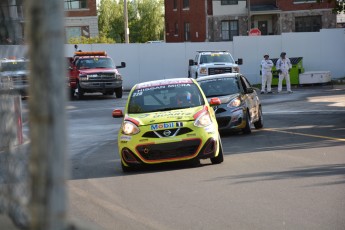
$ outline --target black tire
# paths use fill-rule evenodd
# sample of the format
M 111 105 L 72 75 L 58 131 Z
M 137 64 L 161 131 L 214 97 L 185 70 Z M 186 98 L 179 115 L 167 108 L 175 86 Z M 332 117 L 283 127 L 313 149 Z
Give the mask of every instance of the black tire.
M 247 110 L 246 119 L 246 124 L 245 128 L 242 129 L 243 133 L 246 134 L 250 134 L 251 132 L 251 127 L 249 113 Z
M 70 91 L 70 99 L 73 99 L 75 95 L 75 90 L 73 89 L 68 90 Z
M 116 88 L 115 90 L 116 98 L 122 98 L 123 93 L 122 88 L 121 86 L 120 88 Z
M 78 93 L 76 95 L 79 100 L 84 98 L 84 92 L 82 88 L 80 86 L 78 81 L 77 85 Z
M 219 152 L 217 156 L 210 159 L 212 164 L 219 164 L 223 162 L 224 160 L 223 154 L 222 143 L 219 135 Z
M 121 167 L 123 172 L 126 173 L 133 171 L 134 170 L 130 167 L 124 165 L 122 161 L 121 162 Z
M 263 128 L 263 123 L 264 125 L 263 120 L 262 110 L 260 106 L 259 111 L 259 117 L 258 121 L 254 122 L 254 126 L 256 129 L 260 129 Z

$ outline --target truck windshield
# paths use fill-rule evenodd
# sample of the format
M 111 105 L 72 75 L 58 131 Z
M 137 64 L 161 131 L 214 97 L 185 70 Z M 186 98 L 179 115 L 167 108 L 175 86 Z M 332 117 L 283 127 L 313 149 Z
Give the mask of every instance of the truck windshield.
M 200 60 L 200 64 L 207 63 L 214 63 L 216 62 L 221 63 L 234 63 L 234 61 L 231 55 L 229 54 L 225 54 L 214 53 L 210 54 L 205 54 L 201 55 Z
M 113 59 L 107 58 L 90 58 L 86 59 L 80 59 L 78 63 L 77 62 L 77 67 L 81 69 L 90 68 L 115 68 L 115 66 L 112 60 Z
M 13 61 L 9 62 L 2 62 L 0 65 L 0 70 L 1 72 L 10 71 L 26 71 L 27 69 L 28 62 L 24 61 Z

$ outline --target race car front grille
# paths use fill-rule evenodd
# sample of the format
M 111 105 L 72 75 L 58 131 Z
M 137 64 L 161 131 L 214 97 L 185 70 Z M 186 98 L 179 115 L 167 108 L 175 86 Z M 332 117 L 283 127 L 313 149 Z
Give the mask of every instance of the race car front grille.
M 176 128 L 172 129 L 161 130 L 153 131 L 149 131 L 143 134 L 143 137 L 150 138 L 159 138 L 168 137 L 177 136 L 189 133 L 193 131 L 192 129 L 188 128 Z
M 231 67 L 228 67 L 224 68 L 209 68 L 208 70 L 208 74 L 211 75 L 226 73 L 230 73 L 232 72 L 232 68 Z
M 201 139 L 193 139 L 191 140 L 184 140 L 177 143 L 175 142 L 172 143 L 154 144 L 137 146 L 136 151 L 146 160 L 163 160 L 187 157 L 196 154 L 197 151 L 201 143 Z
M 230 119 L 229 117 L 225 117 L 221 118 L 218 118 L 216 119 L 218 124 L 219 129 L 220 128 L 225 127 L 229 125 Z

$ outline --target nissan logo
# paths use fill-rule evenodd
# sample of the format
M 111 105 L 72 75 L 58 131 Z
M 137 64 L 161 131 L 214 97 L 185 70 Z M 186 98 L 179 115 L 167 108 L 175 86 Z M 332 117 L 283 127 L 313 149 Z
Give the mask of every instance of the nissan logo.
M 165 130 L 163 133 L 163 135 L 167 137 L 171 135 L 171 131 L 169 130 Z

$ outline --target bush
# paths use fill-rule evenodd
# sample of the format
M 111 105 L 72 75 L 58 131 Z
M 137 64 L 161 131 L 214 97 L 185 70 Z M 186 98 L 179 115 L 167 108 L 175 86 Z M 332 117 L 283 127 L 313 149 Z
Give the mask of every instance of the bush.
M 108 38 L 104 36 L 99 36 L 87 38 L 88 37 L 76 37 L 69 39 L 68 44 L 91 44 L 100 43 L 109 44 L 116 43 L 114 39 Z

